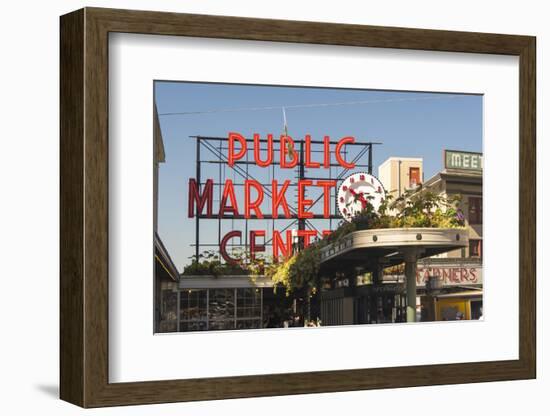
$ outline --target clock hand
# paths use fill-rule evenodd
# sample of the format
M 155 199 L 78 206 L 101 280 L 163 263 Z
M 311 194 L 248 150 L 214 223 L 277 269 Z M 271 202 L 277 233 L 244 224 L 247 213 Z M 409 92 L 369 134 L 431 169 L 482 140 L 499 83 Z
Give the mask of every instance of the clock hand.
M 365 209 L 367 207 L 368 201 L 365 199 L 364 194 L 363 192 L 359 193 L 355 192 L 354 190 L 350 188 L 350 193 L 357 198 L 361 202 L 362 208 L 363 209 Z
M 360 200 L 364 200 L 364 194 L 363 192 L 359 193 L 355 192 L 354 190 L 350 188 L 349 190 L 352 195 L 360 199 Z

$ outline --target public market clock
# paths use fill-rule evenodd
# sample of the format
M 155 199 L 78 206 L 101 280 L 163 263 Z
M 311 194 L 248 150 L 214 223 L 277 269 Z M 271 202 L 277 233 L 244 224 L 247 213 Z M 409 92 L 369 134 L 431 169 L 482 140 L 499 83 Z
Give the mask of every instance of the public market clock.
M 341 184 L 337 193 L 337 201 L 339 210 L 344 219 L 349 222 L 358 213 L 367 208 L 368 203 L 372 204 L 373 208 L 377 211 L 386 197 L 384 188 L 381 182 L 374 176 L 364 172 L 359 172 L 349 175 Z

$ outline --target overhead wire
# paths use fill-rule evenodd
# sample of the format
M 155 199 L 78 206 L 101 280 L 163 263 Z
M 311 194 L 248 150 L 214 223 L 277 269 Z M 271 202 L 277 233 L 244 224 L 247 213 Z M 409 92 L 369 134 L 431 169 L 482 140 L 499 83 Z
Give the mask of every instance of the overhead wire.
M 369 100 L 358 101 L 340 102 L 314 103 L 306 104 L 264 106 L 252 107 L 223 108 L 217 109 L 194 111 L 170 112 L 158 113 L 159 116 L 197 115 L 229 112 L 250 111 L 278 110 L 282 108 L 285 119 L 285 125 L 286 123 L 286 118 L 285 109 L 313 108 L 318 107 L 344 106 L 349 105 L 362 105 L 382 103 L 403 102 L 450 99 L 461 98 L 468 96 L 463 94 L 458 95 L 444 94 L 438 94 L 425 97 L 395 98 L 391 99 Z

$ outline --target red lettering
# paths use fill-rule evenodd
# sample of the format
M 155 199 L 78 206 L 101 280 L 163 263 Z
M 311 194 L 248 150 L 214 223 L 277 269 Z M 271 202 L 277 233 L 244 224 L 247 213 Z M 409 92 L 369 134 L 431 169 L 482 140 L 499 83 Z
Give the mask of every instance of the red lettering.
M 260 252 L 265 252 L 265 245 L 261 244 L 262 245 L 257 245 L 256 242 L 256 237 L 258 236 L 262 237 L 261 236 L 265 237 L 267 231 L 263 230 L 251 230 L 250 233 L 250 257 L 253 261 L 256 258 L 255 253 Z
M 274 229 L 273 234 L 273 254 L 276 260 L 282 252 L 283 258 L 289 258 L 292 254 L 292 230 L 286 230 L 286 244 L 283 243 L 280 231 Z
M 457 270 L 455 268 L 451 268 L 449 272 L 450 272 L 450 281 L 453 282 L 459 282 L 459 280 L 457 278 Z
M 330 216 L 330 200 L 331 202 L 330 189 L 332 187 L 336 187 L 336 181 L 330 181 L 320 180 L 316 182 L 317 186 L 321 186 L 323 189 L 323 193 L 324 199 L 323 197 L 324 205 L 323 214 L 324 218 L 329 218 Z
M 231 179 L 227 179 L 225 182 L 224 189 L 222 197 L 220 204 L 220 209 L 218 215 L 220 218 L 224 216 L 226 212 L 232 213 L 235 217 L 239 215 L 235 192 L 233 183 Z M 227 201 L 228 197 L 231 205 L 227 207 Z
M 305 160 L 304 164 L 306 168 L 318 168 L 320 167 L 320 163 L 311 161 L 311 136 L 306 134 L 305 139 Z
M 245 218 L 250 218 L 250 214 L 251 210 L 255 211 L 257 218 L 264 219 L 260 206 L 263 201 L 264 197 L 264 193 L 262 188 L 260 184 L 255 180 L 245 180 Z M 250 190 L 251 187 L 255 188 L 258 194 L 258 196 L 255 201 L 251 201 Z
M 330 137 L 325 135 L 324 140 L 324 159 L 323 166 L 326 170 L 330 168 Z
M 245 155 L 247 150 L 246 139 L 241 135 L 237 133 L 231 132 L 230 131 L 228 139 L 228 165 L 232 167 L 235 163 L 235 161 L 241 159 Z M 241 148 L 237 154 L 235 154 L 235 141 L 239 141 Z
M 199 188 L 198 184 L 194 178 L 189 178 L 188 201 L 188 217 L 193 218 L 195 214 L 195 203 L 197 206 L 197 215 L 201 215 L 205 204 L 207 208 L 207 216 L 210 217 L 212 216 L 212 204 L 213 186 L 213 182 L 210 178 L 205 183 L 202 195 L 200 195 Z
M 298 161 L 298 154 L 296 153 L 293 139 L 290 136 L 282 135 L 280 141 L 280 164 L 281 168 L 287 168 L 285 169 L 293 168 L 297 165 Z M 289 162 L 287 162 L 286 157 L 287 154 L 292 156 L 292 160 Z
M 298 218 L 313 218 L 313 213 L 304 209 L 308 206 L 310 206 L 313 204 L 313 200 L 309 199 L 305 199 L 305 186 L 311 186 L 313 182 L 310 180 L 298 180 Z
M 278 209 L 279 205 L 282 205 L 285 217 L 290 219 L 291 215 L 286 199 L 285 194 L 287 189 L 290 184 L 290 180 L 285 180 L 280 192 L 278 190 L 278 184 L 277 180 L 272 180 L 272 212 L 273 218 L 278 218 Z
M 341 166 L 347 169 L 352 169 L 355 167 L 355 163 L 349 163 L 344 160 L 341 155 L 341 151 L 342 147 L 346 144 L 353 144 L 355 141 L 354 137 L 350 136 L 342 138 L 338 143 L 337 143 L 335 151 L 335 155 L 338 162 Z
M 442 269 L 442 274 L 443 280 L 445 283 L 450 282 L 450 274 L 448 269 Z
M 228 255 L 226 248 L 228 242 L 231 238 L 238 237 L 242 237 L 242 235 L 241 231 L 229 231 L 223 238 L 220 243 L 220 253 L 223 259 L 227 262 L 233 264 L 237 264 L 238 260 L 233 258 Z
M 267 157 L 265 161 L 261 161 L 260 154 L 261 145 L 260 138 L 259 134 L 254 134 L 254 156 L 255 162 L 258 166 L 263 167 L 267 167 L 273 163 L 273 134 L 268 134 L 267 143 Z

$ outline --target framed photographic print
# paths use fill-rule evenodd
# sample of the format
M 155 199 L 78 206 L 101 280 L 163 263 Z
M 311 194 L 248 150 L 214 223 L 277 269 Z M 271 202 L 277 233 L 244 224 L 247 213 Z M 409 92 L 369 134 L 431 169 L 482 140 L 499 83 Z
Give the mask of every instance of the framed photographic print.
M 92 407 L 523 379 L 536 377 L 535 288 L 535 37 L 137 11 L 85 8 L 61 17 L 61 399 L 86 407 Z

